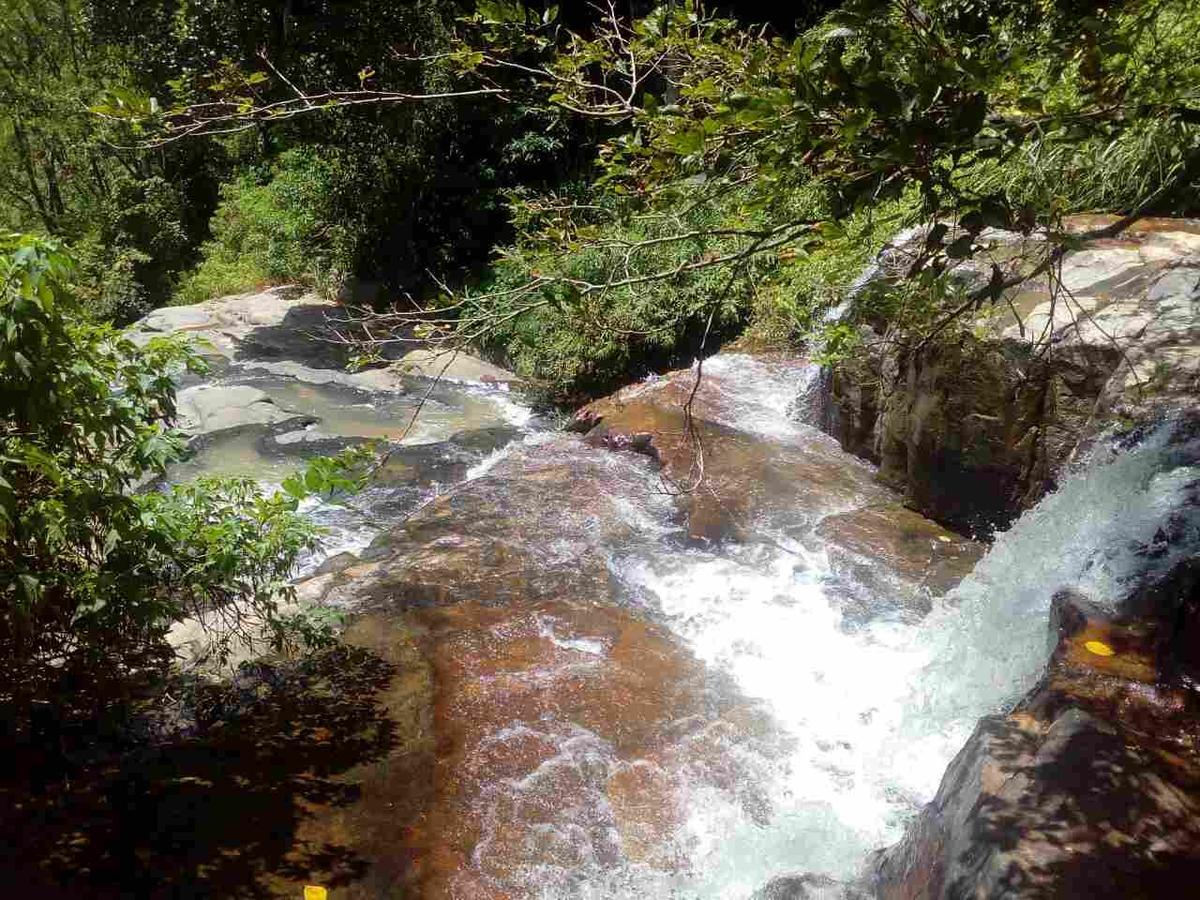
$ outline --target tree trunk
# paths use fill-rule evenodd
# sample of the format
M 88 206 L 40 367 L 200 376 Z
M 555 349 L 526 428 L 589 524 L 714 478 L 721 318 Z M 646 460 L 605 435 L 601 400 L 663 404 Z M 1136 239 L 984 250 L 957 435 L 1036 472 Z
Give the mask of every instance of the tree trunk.
M 31 197 L 36 207 L 48 233 L 53 234 L 57 231 L 56 223 L 50 212 L 36 177 L 31 149 L 23 127 L 20 120 L 13 120 L 13 132 L 21 162 L 28 181 Z

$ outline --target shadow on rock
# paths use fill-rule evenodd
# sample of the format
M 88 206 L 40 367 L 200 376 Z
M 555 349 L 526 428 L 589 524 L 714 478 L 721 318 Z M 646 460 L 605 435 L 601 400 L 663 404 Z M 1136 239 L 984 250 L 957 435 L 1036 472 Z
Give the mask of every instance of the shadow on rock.
M 1059 641 L 1044 679 L 1010 715 L 985 717 L 947 771 L 935 799 L 914 822 L 899 845 L 882 852 L 875 861 L 876 889 L 882 900 L 970 897 L 1009 898 L 1149 898 L 1188 896 L 1200 875 L 1200 746 L 1194 695 L 1156 664 L 1155 653 L 1174 632 L 1169 620 L 1104 618 L 1079 597 L 1065 590 L 1055 597 L 1053 617 Z M 1177 577 L 1166 580 L 1175 589 L 1187 586 Z
M 237 361 L 293 360 L 315 368 L 343 368 L 349 356 L 347 345 L 336 340 L 328 317 L 343 315 L 335 308 L 323 303 L 312 303 L 292 306 L 277 324 L 262 325 L 251 330 L 242 340 L 235 355 Z
M 193 686 L 186 712 L 168 729 L 143 727 L 144 736 L 121 747 L 78 746 L 66 749 L 66 776 L 39 790 L 9 779 L 23 766 L 10 766 L 0 787 L 0 805 L 5 811 L 0 828 L 0 887 L 19 890 L 22 897 L 261 897 L 298 894 L 302 884 L 349 885 L 363 876 L 368 863 L 338 841 L 304 841 L 299 830 L 310 808 L 346 806 L 356 801 L 359 788 L 339 777 L 356 766 L 385 757 L 393 743 L 393 725 L 375 698 L 392 676 L 392 666 L 367 651 L 339 647 L 294 665 L 260 666 L 224 686 Z
M 1181 769 L 1180 762 L 1128 744 L 1127 737 L 1079 710 L 1069 710 L 1052 725 L 1031 759 L 1023 740 L 994 748 L 996 766 L 1008 781 L 1000 792 L 980 798 L 976 840 L 999 851 L 990 858 L 962 853 L 947 883 L 948 896 L 963 896 L 983 884 L 991 897 L 1119 897 L 1123 898 L 1183 896 L 1200 879 L 1200 822 L 1195 795 L 1195 774 Z

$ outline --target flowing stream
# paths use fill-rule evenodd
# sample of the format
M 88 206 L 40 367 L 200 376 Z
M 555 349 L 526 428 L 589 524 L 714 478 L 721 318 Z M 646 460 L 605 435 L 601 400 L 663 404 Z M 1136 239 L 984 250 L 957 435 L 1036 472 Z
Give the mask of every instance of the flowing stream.
M 747 766 L 770 804 L 769 825 L 721 792 L 701 783 L 686 801 L 685 842 L 689 846 L 691 873 L 666 879 L 657 892 L 644 893 L 648 872 L 631 878 L 625 896 L 745 897 L 782 870 L 853 877 L 869 851 L 899 839 L 904 822 L 933 796 L 944 771 L 981 716 L 1004 710 L 1036 683 L 1049 652 L 1048 614 L 1051 597 L 1061 587 L 1073 587 L 1097 602 L 1115 604 L 1147 570 L 1143 549 L 1172 511 L 1180 508 L 1200 469 L 1179 464 L 1181 448 L 1168 446 L 1170 427 L 1164 427 L 1136 449 L 1085 468 L 1003 534 L 967 578 L 917 624 L 882 616 L 850 628 L 827 589 L 828 563 L 821 553 L 758 547 L 719 552 L 693 550 L 664 557 L 643 553 L 616 560 L 615 567 L 641 600 L 665 615 L 673 631 L 707 664 L 728 672 L 742 694 L 760 700 L 788 743 L 785 753 L 751 759 Z M 1174 555 L 1196 551 L 1198 523 L 1191 521 L 1189 538 L 1153 563 L 1165 570 Z M 619 894 L 602 887 L 595 896 Z
M 456 817 L 466 850 L 442 888 L 444 896 L 747 898 L 781 872 L 812 872 L 853 879 L 871 850 L 897 840 L 906 821 L 933 796 L 943 772 L 980 716 L 1004 710 L 1035 682 L 1048 655 L 1047 612 L 1054 591 L 1071 585 L 1096 602 L 1116 604 L 1148 564 L 1143 551 L 1198 477 L 1166 426 L 1120 454 L 1104 449 L 998 539 L 968 577 L 921 615 L 901 599 L 883 560 L 839 568 L 823 543 L 821 525 L 830 517 L 877 501 L 868 467 L 789 414 L 816 375 L 774 374 L 749 358 L 720 356 L 706 363 L 724 397 L 722 427 L 834 467 L 854 489 L 817 494 L 800 505 L 778 507 L 756 519 L 754 540 L 701 547 L 686 540 L 674 499 L 645 457 L 590 447 L 576 437 L 536 430 L 528 412 L 505 393 L 484 385 L 444 386 L 405 441 L 404 474 L 340 506 L 313 503 L 308 511 L 332 530 L 325 555 L 362 549 L 378 534 L 446 490 L 495 494 L 546 566 L 570 563 L 584 540 L 598 550 L 611 591 L 611 604 L 538 600 L 505 608 L 461 605 L 440 648 L 445 718 L 456 726 Z M 296 451 L 328 440 L 395 436 L 412 414 L 414 396 L 389 396 L 259 374 L 245 379 L 318 424 L 228 431 L 205 440 L 176 478 L 232 471 L 275 483 L 296 461 Z M 547 509 L 526 513 L 504 490 L 541 477 Z M 588 509 L 567 494 L 583 481 L 600 497 Z M 1186 541 L 1156 558 L 1155 566 L 1198 544 L 1193 520 Z

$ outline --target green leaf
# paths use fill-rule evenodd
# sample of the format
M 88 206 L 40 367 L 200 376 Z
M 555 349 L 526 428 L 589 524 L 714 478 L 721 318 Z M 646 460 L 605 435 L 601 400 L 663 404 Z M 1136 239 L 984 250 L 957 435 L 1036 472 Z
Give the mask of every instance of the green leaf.
M 705 138 L 705 132 L 703 128 L 693 128 L 673 133 L 666 136 L 667 145 L 676 153 L 680 155 L 691 155 L 699 152 L 704 148 Z

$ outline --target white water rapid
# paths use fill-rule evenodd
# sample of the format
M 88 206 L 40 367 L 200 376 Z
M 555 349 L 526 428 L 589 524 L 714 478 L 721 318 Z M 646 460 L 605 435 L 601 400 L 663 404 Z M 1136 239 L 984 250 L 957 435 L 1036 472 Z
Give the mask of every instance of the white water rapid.
M 1169 516 L 1179 512 L 1200 474 L 1194 449 L 1173 441 L 1170 423 L 1121 453 L 1105 448 L 1002 535 L 966 579 L 922 616 L 925 607 L 892 594 L 885 561 L 839 570 L 821 537 L 821 522 L 887 500 L 864 463 L 839 451 L 831 439 L 788 415 L 815 380 L 816 370 L 775 369 L 750 357 L 724 354 L 707 361 L 706 415 L 745 445 L 765 440 L 835 482 L 804 495 L 805 508 L 768 503 L 745 543 L 694 546 L 653 463 L 641 455 L 589 446 L 574 436 L 537 431 L 528 411 L 499 391 L 481 386 L 447 388 L 430 431 L 397 452 L 409 481 L 376 484 L 343 505 L 310 502 L 305 511 L 331 529 L 323 552 L 305 563 L 308 572 L 330 553 L 361 550 L 374 536 L 460 483 L 465 509 L 511 519 L 520 526 L 500 538 L 527 545 L 549 565 L 578 561 L 598 547 L 614 588 L 608 607 L 591 607 L 568 596 L 514 598 L 493 606 L 459 602 L 460 623 L 444 634 L 440 692 L 451 728 L 464 723 L 454 762 L 464 785 L 450 810 L 473 840 L 458 874 L 500 896 L 605 900 L 745 900 L 781 873 L 818 873 L 853 880 L 871 851 L 898 840 L 906 822 L 933 796 L 944 771 L 981 716 L 1003 711 L 1033 685 L 1049 655 L 1048 610 L 1055 591 L 1070 586 L 1097 603 L 1116 605 L 1147 570 L 1200 547 L 1200 521 L 1182 522 L 1184 538 L 1148 556 L 1143 551 Z M 321 437 L 374 436 L 409 399 L 302 390 L 289 383 L 287 401 L 325 423 Z M 250 468 L 269 481 L 298 462 L 270 430 L 231 433 L 206 445 L 195 468 Z M 550 528 L 516 501 L 530 495 L 549 512 Z M 453 549 L 464 536 L 447 531 L 428 546 Z M 644 631 L 632 624 L 648 620 L 666 631 Z
M 613 558 L 612 568 L 636 599 L 662 618 L 697 657 L 729 677 L 739 693 L 761 702 L 783 742 L 760 753 L 752 743 L 737 740 L 725 747 L 764 804 L 748 808 L 739 792 L 713 786 L 711 777 L 684 778 L 685 825 L 676 840 L 688 863 L 670 875 L 642 866 L 599 874 L 580 888 L 546 890 L 545 896 L 743 898 L 781 872 L 814 872 L 852 879 L 871 850 L 898 840 L 904 823 L 934 794 L 947 764 L 963 745 L 979 717 L 1004 710 L 1034 684 L 1048 656 L 1048 609 L 1055 590 L 1070 585 L 1098 603 L 1116 604 L 1148 563 L 1137 549 L 1150 542 L 1168 514 L 1182 506 L 1185 488 L 1200 478 L 1200 469 L 1179 464 L 1180 448 L 1169 445 L 1171 426 L 1164 426 L 1134 449 L 1093 461 L 1000 536 L 972 574 L 917 625 L 882 616 L 863 624 L 849 623 L 826 589 L 830 565 L 824 554 L 790 545 L 780 530 L 777 541 L 714 551 L 637 552 Z M 1178 553 L 1196 551 L 1198 526 L 1190 523 L 1191 538 L 1153 563 L 1164 568 Z

